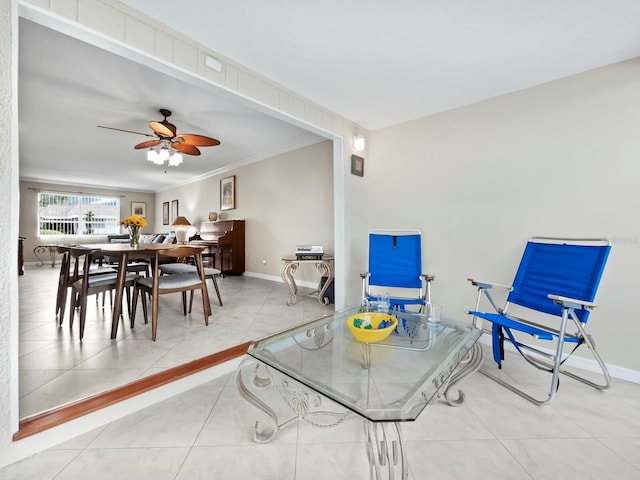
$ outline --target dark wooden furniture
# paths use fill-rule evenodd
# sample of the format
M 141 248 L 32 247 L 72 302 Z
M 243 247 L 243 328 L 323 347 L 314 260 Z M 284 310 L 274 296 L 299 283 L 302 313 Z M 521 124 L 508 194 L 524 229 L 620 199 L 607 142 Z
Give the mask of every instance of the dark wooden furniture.
M 113 303 L 112 322 L 111 339 L 116 339 L 121 310 L 123 296 L 125 289 L 125 281 L 126 277 L 129 273 L 123 266 L 128 264 L 129 259 L 154 259 L 156 250 L 164 250 L 179 247 L 175 244 L 143 243 L 136 247 L 129 246 L 129 243 L 106 243 L 104 244 L 93 244 L 83 245 L 87 248 L 96 249 L 100 250 L 99 254 L 105 256 L 116 257 L 118 265 L 117 274 L 117 286 L 115 292 L 115 298 Z
M 72 247 L 71 245 L 64 245 L 62 244 L 57 246 L 57 254 L 61 255 L 61 265 L 59 275 L 58 287 L 56 305 L 56 316 L 58 319 L 58 325 L 62 325 L 65 312 L 68 295 L 68 291 L 72 286 L 73 282 L 84 275 L 82 267 L 76 273 L 79 278 L 74 278 L 75 265 L 73 264 L 70 252 Z M 110 274 L 115 275 L 116 269 L 109 267 L 91 267 L 88 273 L 89 276 L 94 276 Z
M 175 263 L 167 263 L 159 265 L 159 267 L 161 274 L 176 274 L 197 272 L 197 266 L 193 262 L 189 263 L 183 263 L 179 261 Z M 217 295 L 219 306 L 223 305 L 219 288 L 216 277 L 222 273 L 217 269 L 208 267 L 204 267 L 204 271 L 205 279 L 211 279 Z M 193 300 L 193 292 L 191 292 L 190 299 L 190 305 L 189 309 L 190 311 Z
M 24 273 L 24 242 L 26 239 L 26 237 L 19 236 L 18 243 L 18 275 L 23 275 Z
M 245 270 L 245 220 L 226 220 L 217 222 L 206 221 L 201 223 L 199 233 L 190 239 L 191 244 L 206 246 L 206 250 L 202 257 L 213 259 L 212 267 L 221 271 L 221 275 L 241 275 Z
M 73 275 L 69 274 L 71 281 L 71 297 L 69 305 L 69 327 L 73 328 L 74 316 L 77 305 L 80 309 L 80 325 L 79 332 L 80 340 L 83 339 L 85 324 L 87 304 L 87 297 L 93 295 L 110 291 L 116 288 L 118 279 L 116 272 L 97 275 L 91 275 L 91 266 L 93 262 L 93 256 L 100 253 L 99 249 L 86 248 L 77 246 L 73 246 L 69 248 L 70 259 L 69 268 L 74 264 Z M 124 281 L 124 287 L 127 288 L 127 305 L 129 309 L 129 314 L 131 307 L 130 290 L 134 285 L 137 275 L 132 273 L 126 273 L 126 277 Z M 61 323 L 62 318 L 58 319 Z
M 153 277 L 138 278 L 135 284 L 135 288 L 133 304 L 133 312 L 130 318 L 132 328 L 134 327 L 136 306 L 139 293 L 143 292 L 142 301 L 145 323 L 148 323 L 148 313 L 146 297 L 144 293 L 148 294 L 152 300 L 152 340 L 156 341 L 159 312 L 159 295 L 182 292 L 183 313 L 186 317 L 187 312 L 186 301 L 186 292 L 200 291 L 202 295 L 204 319 L 204 323 L 208 326 L 208 317 L 211 313 L 202 258 L 203 247 L 187 245 L 166 245 L 164 249 L 156 250 L 152 260 L 153 268 Z M 170 275 L 160 275 L 159 264 L 162 256 L 178 259 L 194 257 L 196 266 L 193 271 Z M 191 302 L 188 310 L 191 312 Z

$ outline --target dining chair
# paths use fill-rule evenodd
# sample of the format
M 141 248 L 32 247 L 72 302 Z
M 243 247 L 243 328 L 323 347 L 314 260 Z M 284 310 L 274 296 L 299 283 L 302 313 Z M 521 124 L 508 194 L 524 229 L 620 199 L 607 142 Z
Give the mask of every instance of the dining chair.
M 59 273 L 55 312 L 58 319 L 58 324 L 62 325 L 67 303 L 68 292 L 72 285 L 75 265 L 70 252 L 72 245 L 66 245 L 62 244 L 57 246 L 57 251 L 61 256 L 61 264 Z M 116 270 L 111 267 L 98 267 L 91 265 L 89 272 L 89 276 L 95 276 L 109 274 L 115 274 Z M 78 269 L 78 276 L 83 276 L 83 268 Z
M 128 261 L 126 267 L 126 272 L 133 273 L 139 276 L 150 276 L 151 272 L 151 266 L 149 262 L 145 261 Z M 119 261 L 114 261 L 109 263 L 112 267 L 113 271 L 117 271 L 119 267 Z M 103 292 L 102 301 L 102 306 L 105 307 L 106 292 Z M 113 289 L 109 293 L 111 305 L 113 301 Z
M 71 290 L 69 324 L 71 329 L 73 326 L 75 311 L 79 307 L 80 323 L 79 335 L 81 340 L 83 339 L 85 326 L 87 299 L 89 296 L 110 291 L 116 288 L 117 280 L 117 274 L 115 271 L 98 275 L 92 275 L 92 270 L 93 256 L 101 254 L 100 250 L 82 247 L 69 247 L 69 254 L 71 263 L 74 263 L 73 273 L 71 276 Z M 129 314 L 131 314 L 131 298 L 130 291 L 134 284 L 137 275 L 133 273 L 127 273 L 125 279 L 125 284 Z
M 186 298 L 186 293 L 200 290 L 202 295 L 204 318 L 204 322 L 208 327 L 208 318 L 211 313 L 202 258 L 202 246 L 179 245 L 164 249 L 155 250 L 152 262 L 152 277 L 141 277 L 136 280 L 133 298 L 133 305 L 131 317 L 131 327 L 134 327 L 138 298 L 142 292 L 142 304 L 145 323 L 148 323 L 148 314 L 146 294 L 150 296 L 152 301 L 152 340 L 156 341 L 159 312 L 159 295 L 182 292 L 183 315 L 187 315 Z M 161 275 L 160 266 L 161 259 L 166 257 L 174 259 L 193 257 L 195 262 L 195 271 L 169 275 Z
M 194 264 L 190 263 L 184 262 L 169 263 L 161 264 L 159 267 L 161 274 L 168 274 L 197 273 L 197 268 Z M 219 306 L 223 306 L 220 292 L 216 277 L 221 275 L 221 271 L 211 267 L 204 267 L 204 273 L 205 279 L 210 279 L 215 289 L 217 295 Z M 190 294 L 190 302 L 189 309 L 190 311 L 193 301 L 193 290 Z M 203 259 L 203 265 L 204 263 L 204 257 Z
M 55 313 L 59 320 L 59 324 L 61 324 L 64 315 L 68 289 L 69 287 L 69 268 L 70 256 L 69 251 L 70 247 L 65 245 L 58 245 L 57 249 L 57 253 L 61 255 L 61 262 L 58 280 L 58 287 L 57 291 Z

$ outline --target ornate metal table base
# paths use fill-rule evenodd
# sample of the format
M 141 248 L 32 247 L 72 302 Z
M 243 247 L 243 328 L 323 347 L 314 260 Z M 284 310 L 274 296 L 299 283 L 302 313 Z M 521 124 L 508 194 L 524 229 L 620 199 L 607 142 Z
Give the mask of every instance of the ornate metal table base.
M 268 423 L 265 427 L 257 420 L 254 427 L 254 441 L 261 443 L 270 442 L 282 428 L 295 421 L 302 420 L 312 426 L 324 428 L 339 425 L 352 413 L 330 400 L 282 374 L 275 372 L 264 364 L 248 356 L 241 364 L 236 373 L 236 385 L 241 396 L 248 402 L 268 416 Z M 364 418 L 367 454 L 370 466 L 370 478 L 378 480 L 399 478 L 404 480 L 408 478 L 408 466 L 399 422 L 373 422 Z M 438 398 L 443 397 L 450 406 L 460 406 L 464 400 L 464 393 L 458 389 L 455 399 L 450 392 L 463 378 L 476 371 L 482 362 L 482 348 L 476 343 L 453 371 L 444 373 L 436 381 L 440 383 Z M 262 400 L 254 392 L 274 387 L 293 414 L 283 421 L 278 418 L 277 411 Z M 249 388 L 243 379 L 243 370 L 253 369 Z
M 321 288 L 310 293 L 307 295 L 314 297 L 321 303 L 327 305 L 329 304 L 329 299 L 324 297 L 326 292 L 334 278 L 333 265 L 333 257 L 326 257 L 320 260 L 299 260 L 294 257 L 284 257 L 281 272 L 281 276 L 290 293 L 289 299 L 287 301 L 288 306 L 294 305 L 297 301 L 298 288 L 294 276 L 298 268 L 300 263 L 314 263 L 321 275 L 327 277 L 326 281 Z
M 272 440 L 281 428 L 293 422 L 301 419 L 314 427 L 330 427 L 338 425 L 352 413 L 335 404 L 321 395 L 312 391 L 283 375 L 279 375 L 279 382 L 275 378 L 272 371 L 265 365 L 251 358 L 247 358 L 241 363 L 236 373 L 236 385 L 240 394 L 244 399 L 267 415 L 270 424 L 263 428 L 257 420 L 254 427 L 254 441 L 261 443 L 266 443 Z M 281 422 L 278 418 L 276 411 L 255 395 L 245 384 L 242 374 L 243 369 L 248 369 L 249 365 L 253 367 L 253 377 L 250 384 L 256 391 L 270 387 L 275 387 L 281 397 L 293 413 L 291 417 Z M 334 408 L 334 410 L 319 410 L 323 405 L 324 401 L 329 408 Z
M 479 369 L 483 360 L 483 351 L 481 345 L 475 343 L 474 345 L 464 357 L 456 369 L 445 379 L 442 387 L 437 394 L 438 398 L 444 397 L 445 401 L 451 406 L 460 406 L 464 402 L 465 394 L 460 390 L 457 391 L 457 397 L 453 398 L 451 390 L 465 378 Z
M 33 252 L 39 262 L 36 266 L 40 267 L 44 265 L 45 261 L 40 256 L 40 254 L 48 253 L 50 260 L 52 269 L 56 264 L 57 245 L 39 245 L 34 248 Z
M 392 479 L 398 478 L 405 480 L 408 478 L 408 466 L 405 453 L 400 423 L 396 422 L 375 423 L 365 419 L 364 424 L 365 433 L 367 441 L 366 446 L 370 467 L 370 478 L 377 480 L 385 478 Z

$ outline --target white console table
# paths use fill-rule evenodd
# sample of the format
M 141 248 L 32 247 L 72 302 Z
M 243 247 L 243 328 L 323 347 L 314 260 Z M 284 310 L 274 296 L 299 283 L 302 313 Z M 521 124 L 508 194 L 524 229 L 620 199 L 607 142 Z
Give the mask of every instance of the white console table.
M 298 298 L 298 289 L 294 276 L 300 264 L 305 264 L 309 263 L 314 264 L 318 271 L 327 278 L 324 284 L 321 288 L 310 293 L 308 295 L 314 297 L 321 303 L 326 305 L 330 302 L 324 296 L 334 278 L 334 270 L 333 265 L 334 257 L 330 255 L 324 255 L 319 259 L 298 259 L 296 255 L 288 255 L 283 257 L 283 264 L 281 270 L 281 276 L 290 293 L 289 299 L 287 301 L 288 306 L 295 304 Z

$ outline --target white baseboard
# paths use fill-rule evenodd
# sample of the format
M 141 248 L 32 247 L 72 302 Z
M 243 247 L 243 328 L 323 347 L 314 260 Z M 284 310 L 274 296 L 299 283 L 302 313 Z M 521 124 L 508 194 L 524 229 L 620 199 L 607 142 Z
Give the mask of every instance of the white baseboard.
M 243 275 L 251 277 L 265 280 L 274 281 L 280 283 L 284 283 L 282 277 L 278 276 L 268 275 L 252 272 L 244 272 Z M 296 280 L 297 286 L 302 287 L 314 289 L 318 289 L 318 283 L 311 282 L 307 281 L 300 281 Z
M 635 383 L 640 384 L 640 371 L 606 363 L 607 368 L 611 377 Z M 591 372 L 598 373 L 602 372 L 597 362 L 593 359 L 573 355 L 565 361 L 565 365 Z M 479 342 L 491 346 L 491 335 L 484 332 Z M 517 353 L 514 346 L 509 342 L 505 342 L 504 346 L 505 350 Z M 553 354 L 554 352 L 548 349 L 540 348 L 540 350 L 548 353 Z

